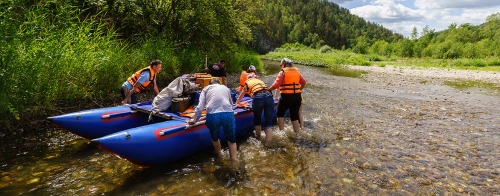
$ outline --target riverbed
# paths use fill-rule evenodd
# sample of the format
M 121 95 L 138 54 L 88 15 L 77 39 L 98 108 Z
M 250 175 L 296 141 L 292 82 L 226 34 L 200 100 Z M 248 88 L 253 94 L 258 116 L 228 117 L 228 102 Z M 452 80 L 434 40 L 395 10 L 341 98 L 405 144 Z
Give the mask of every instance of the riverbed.
M 285 131 L 279 131 L 275 124 L 273 142 L 268 145 L 250 132 L 237 139 L 239 165 L 233 166 L 230 161 L 226 146 L 224 146 L 224 157 L 219 159 L 211 149 L 173 163 L 151 168 L 137 166 L 89 144 L 88 140 L 54 127 L 29 135 L 25 135 L 1 143 L 0 174 L 0 195 L 237 195 L 389 195 L 458 195 L 465 194 L 500 195 L 500 120 L 499 93 L 498 84 L 492 84 L 489 89 L 479 85 L 468 86 L 451 84 L 468 82 L 456 79 L 387 73 L 317 68 L 296 65 L 308 82 L 303 91 L 304 102 L 303 111 L 305 128 L 298 134 L 293 133 L 290 121 L 286 121 Z M 260 78 L 269 85 L 275 80 L 277 68 Z M 264 61 L 271 67 L 277 67 L 276 63 Z

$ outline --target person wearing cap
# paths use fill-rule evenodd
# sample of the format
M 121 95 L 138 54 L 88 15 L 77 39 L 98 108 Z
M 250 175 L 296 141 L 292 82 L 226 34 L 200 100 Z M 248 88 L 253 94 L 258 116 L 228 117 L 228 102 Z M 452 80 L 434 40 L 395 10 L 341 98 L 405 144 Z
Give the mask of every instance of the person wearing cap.
M 249 74 L 246 81 L 242 91 L 237 101 L 236 102 L 237 106 L 244 96 L 247 91 L 252 98 L 252 108 L 254 115 L 254 126 L 257 137 L 260 137 L 262 128 L 261 117 L 263 111 L 264 113 L 264 128 L 266 135 L 266 142 L 270 142 L 272 139 L 272 120 L 274 108 L 274 101 L 273 96 L 263 81 L 259 79 L 257 79 L 255 74 Z
M 237 162 L 237 149 L 235 133 L 235 120 L 233 108 L 233 103 L 230 91 L 226 86 L 221 85 L 220 80 L 216 78 L 212 78 L 209 85 L 204 88 L 201 92 L 198 105 L 195 109 L 193 119 L 189 120 L 188 124 L 192 125 L 199 120 L 204 109 L 206 108 L 206 122 L 205 124 L 210 131 L 213 146 L 216 152 L 220 155 L 222 155 L 221 150 L 221 146 L 219 138 L 219 134 L 222 126 L 227 140 L 231 159 Z
M 143 90 L 153 81 L 153 89 L 158 96 L 159 92 L 156 82 L 156 75 L 162 70 L 161 64 L 163 63 L 159 60 L 153 60 L 150 64 L 150 66 L 144 68 L 138 71 L 131 76 L 122 84 L 121 89 L 121 93 L 123 100 L 120 105 L 133 104 L 137 103 L 137 99 L 136 94 L 141 92 Z
M 284 116 L 286 111 L 289 110 L 293 128 L 294 132 L 298 133 L 300 128 L 299 119 L 299 111 L 301 104 L 301 90 L 305 87 L 306 81 L 301 75 L 298 69 L 292 66 L 293 61 L 287 58 L 283 58 L 281 62 L 281 66 L 282 68 L 277 77 L 275 81 L 269 90 L 279 89 L 281 96 L 279 100 L 277 111 L 278 123 L 279 128 L 282 132 L 284 129 Z
M 251 65 L 248 69 L 247 71 L 242 71 L 242 73 L 240 77 L 240 86 L 239 91 L 242 91 L 245 85 L 245 81 L 247 80 L 247 76 L 251 74 L 255 74 L 256 76 L 256 70 L 255 66 Z M 249 94 L 248 90 L 246 95 L 250 95 Z M 258 79 L 258 76 L 257 77 Z
M 214 77 L 221 77 L 224 85 L 227 86 L 226 76 L 225 67 L 224 69 L 225 64 L 225 60 L 224 59 L 220 59 L 218 63 L 214 63 L 209 66 L 208 67 L 205 71 L 206 72 L 210 74 Z

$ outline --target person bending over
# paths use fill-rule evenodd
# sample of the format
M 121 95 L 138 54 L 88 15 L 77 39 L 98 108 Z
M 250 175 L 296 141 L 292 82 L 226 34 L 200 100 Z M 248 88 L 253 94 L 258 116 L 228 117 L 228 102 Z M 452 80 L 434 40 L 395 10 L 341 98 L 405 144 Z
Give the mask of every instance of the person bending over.
M 206 108 L 206 125 L 210 132 L 213 146 L 216 152 L 221 156 L 221 146 L 219 138 L 220 127 L 222 127 L 228 143 L 230 156 L 233 161 L 237 161 L 237 148 L 235 134 L 235 121 L 234 112 L 232 106 L 233 104 L 230 91 L 226 86 L 220 84 L 220 80 L 214 77 L 209 83 L 210 85 L 206 86 L 201 92 L 198 105 L 195 110 L 195 113 L 192 119 L 188 121 L 188 124 L 192 125 L 199 120 L 204 108 Z
M 274 108 L 274 101 L 273 96 L 263 81 L 257 79 L 255 74 L 251 74 L 246 77 L 249 78 L 245 81 L 245 85 L 236 103 L 238 106 L 238 104 L 244 96 L 247 91 L 252 98 L 252 107 L 254 115 L 254 125 L 257 137 L 260 137 L 261 133 L 261 119 L 262 111 L 264 111 L 264 128 L 266 135 L 266 142 L 271 142 L 272 138 L 272 119 Z
M 158 96 L 159 92 L 156 82 L 156 76 L 162 69 L 161 64 L 163 63 L 159 60 L 153 60 L 148 67 L 142 69 L 133 74 L 128 80 L 123 83 L 121 87 L 121 93 L 123 100 L 120 105 L 131 104 L 137 104 L 137 99 L 136 94 L 141 92 L 143 90 L 152 82 L 153 82 L 154 91 Z

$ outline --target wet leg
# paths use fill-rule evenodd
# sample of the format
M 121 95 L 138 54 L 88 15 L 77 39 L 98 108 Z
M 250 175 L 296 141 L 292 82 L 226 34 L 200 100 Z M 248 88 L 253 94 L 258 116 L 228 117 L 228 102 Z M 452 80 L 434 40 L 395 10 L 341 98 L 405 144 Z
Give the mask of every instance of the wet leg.
M 253 127 L 255 128 L 255 130 L 256 138 L 259 139 L 260 139 L 261 135 L 261 126 L 260 125 L 258 126 Z
M 280 131 L 283 131 L 284 129 L 284 117 L 278 117 L 277 122 L 278 120 L 278 126 Z
M 237 145 L 236 143 L 232 143 L 228 141 L 228 145 L 231 159 L 232 161 L 236 161 L 238 160 L 237 157 Z
M 222 156 L 221 147 L 220 140 L 214 141 L 212 139 L 212 143 L 216 152 L 219 156 Z
M 294 132 L 297 134 L 299 133 L 300 127 L 299 120 L 295 120 L 297 121 L 292 121 L 292 124 Z

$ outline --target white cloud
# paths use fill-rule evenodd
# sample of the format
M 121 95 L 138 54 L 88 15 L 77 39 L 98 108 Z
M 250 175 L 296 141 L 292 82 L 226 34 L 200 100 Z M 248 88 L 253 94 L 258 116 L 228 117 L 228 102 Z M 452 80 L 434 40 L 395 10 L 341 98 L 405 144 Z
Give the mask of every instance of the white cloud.
M 415 5 L 420 8 L 435 9 L 459 8 L 469 9 L 474 8 L 486 8 L 491 7 L 500 6 L 500 0 L 446 0 L 415 0 Z
M 461 24 L 466 23 L 470 23 L 474 25 L 479 25 L 485 22 L 487 17 L 492 14 L 496 13 L 498 11 L 498 7 L 495 11 L 495 9 L 477 9 L 471 10 L 473 9 L 464 10 L 462 14 L 458 16 L 450 15 L 443 15 L 439 21 L 438 23 L 442 26 L 446 26 L 446 28 L 452 23 Z
M 367 20 L 379 23 L 392 23 L 406 21 L 421 21 L 426 19 L 426 13 L 421 11 L 411 9 L 401 4 L 397 4 L 393 1 L 387 0 L 376 0 L 371 2 L 372 5 L 368 5 L 351 9 L 351 13 L 355 14 Z
M 485 22 L 487 16 L 500 12 L 500 0 L 484 0 L 480 1 L 474 0 L 373 0 L 367 5 L 350 9 L 351 13 L 358 15 L 366 20 L 378 23 L 391 30 L 407 37 L 411 35 L 413 27 L 417 27 L 419 34 L 427 24 L 432 29 L 439 31 L 446 29 L 451 23 L 455 23 L 459 25 L 465 23 L 470 23 L 474 25 L 479 25 Z M 414 3 L 414 8 L 412 3 Z

